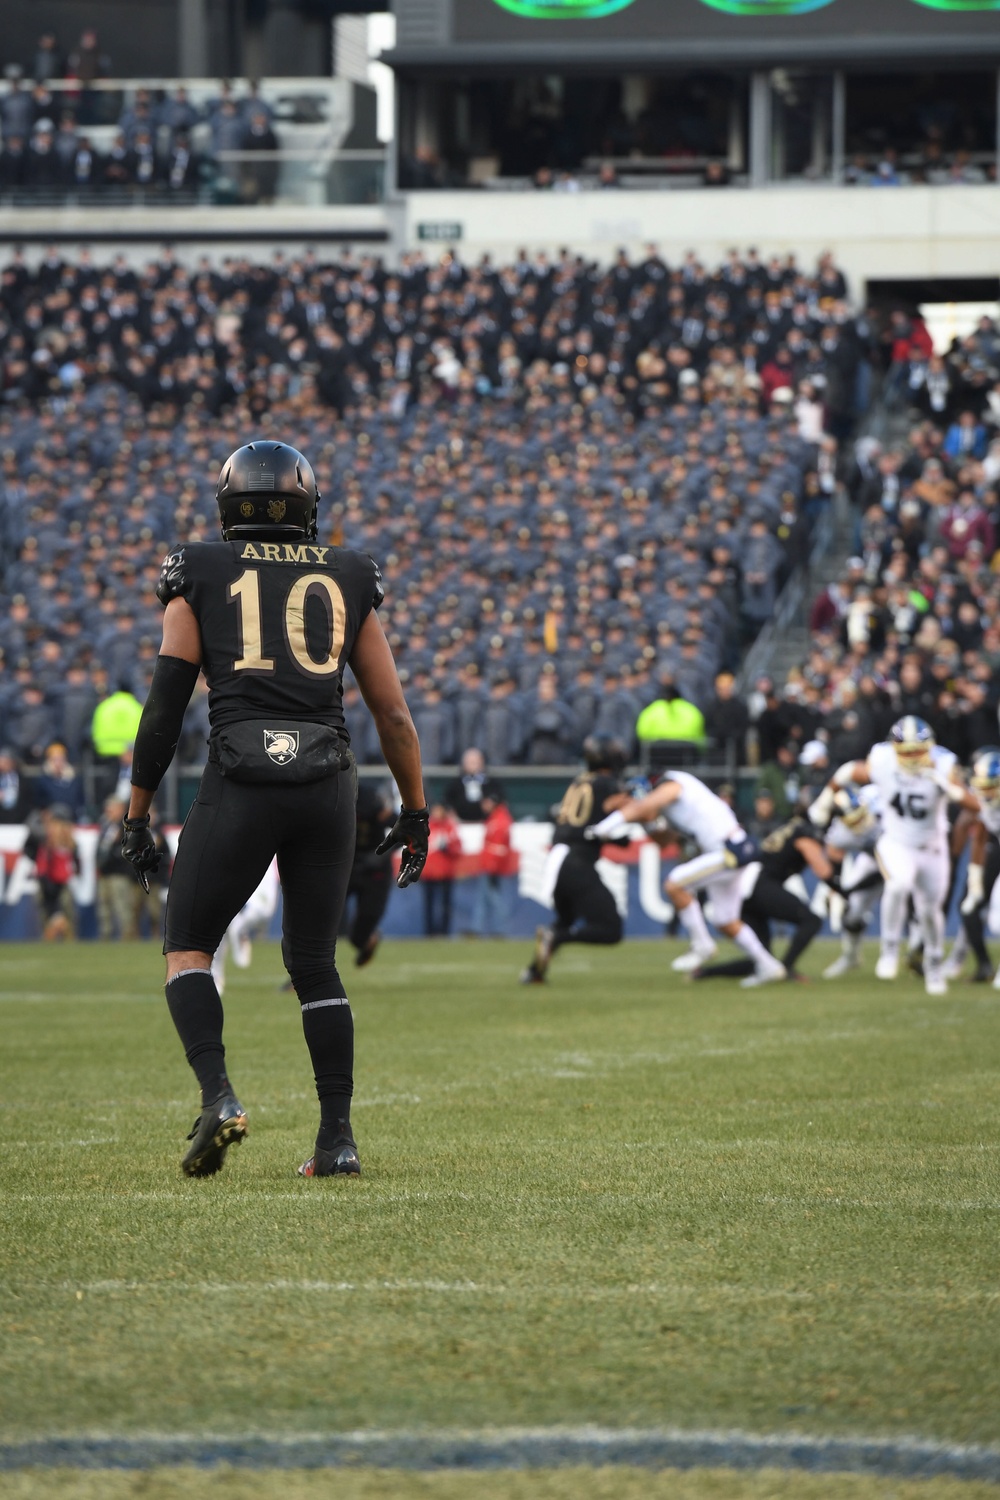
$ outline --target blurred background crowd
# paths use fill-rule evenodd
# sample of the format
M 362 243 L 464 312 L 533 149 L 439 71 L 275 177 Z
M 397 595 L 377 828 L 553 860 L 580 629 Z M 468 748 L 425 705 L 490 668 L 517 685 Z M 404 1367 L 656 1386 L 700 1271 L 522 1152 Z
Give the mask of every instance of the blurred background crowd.
M 594 724 L 620 735 L 633 753 L 641 710 L 671 694 L 709 711 L 715 675 L 735 670 L 835 492 L 837 437 L 851 430 L 871 372 L 872 330 L 849 312 L 843 278 L 827 258 L 808 275 L 789 258 L 762 263 L 752 252 L 709 270 L 693 258 L 672 269 L 651 249 L 645 261 L 598 267 L 570 255 L 467 267 L 453 255 L 432 266 L 413 255 L 395 272 L 371 258 L 204 262 L 189 271 L 166 252 L 144 269 L 53 249 L 31 270 L 15 253 L 0 275 L 0 557 L 2 561 L 0 700 L 8 746 L 36 767 L 55 738 L 75 763 L 95 750 L 90 714 L 121 687 L 141 702 L 156 653 L 159 617 L 154 591 L 159 561 L 173 539 L 214 537 L 212 485 L 221 461 L 250 431 L 278 432 L 312 456 L 320 476 L 322 536 L 374 553 L 387 576 L 386 626 L 408 681 L 428 764 L 446 764 L 477 744 L 492 763 L 566 764 Z M 362 763 L 379 757 L 364 710 L 349 687 L 347 712 Z M 204 756 L 204 697 L 195 700 L 181 756 Z
M 960 755 L 995 737 L 1000 665 L 1000 571 L 995 570 L 1000 469 L 1000 332 L 989 318 L 939 357 L 918 314 L 851 312 L 845 278 L 826 255 L 815 268 L 735 250 L 721 266 L 704 267 L 693 254 L 671 267 L 653 249 L 602 267 L 566 252 L 553 259 L 525 254 L 509 265 L 407 255 L 398 269 L 350 253 L 179 263 L 168 250 L 140 269 L 120 257 L 52 249 L 33 267 L 13 252 L 0 274 L 0 818 L 17 822 L 32 803 L 94 815 L 127 779 L 129 747 L 157 651 L 160 612 L 154 593 L 160 560 L 175 538 L 214 539 L 213 483 L 223 458 L 251 432 L 279 434 L 311 455 L 321 480 L 321 538 L 372 552 L 387 578 L 384 621 L 404 676 L 428 765 L 447 768 L 474 746 L 491 766 L 569 766 L 593 729 L 621 737 L 633 761 L 760 767 L 764 821 L 795 806 L 830 765 L 863 754 L 901 712 L 919 712 Z M 837 509 L 853 554 L 839 575 L 815 592 L 804 649 L 784 680 L 738 681 L 746 653 Z M 344 703 L 359 761 L 379 765 L 379 745 L 351 680 Z M 179 760 L 193 767 L 205 759 L 206 698 L 198 691 L 188 715 Z M 899 439 L 880 443 L 865 427 L 877 389 Z

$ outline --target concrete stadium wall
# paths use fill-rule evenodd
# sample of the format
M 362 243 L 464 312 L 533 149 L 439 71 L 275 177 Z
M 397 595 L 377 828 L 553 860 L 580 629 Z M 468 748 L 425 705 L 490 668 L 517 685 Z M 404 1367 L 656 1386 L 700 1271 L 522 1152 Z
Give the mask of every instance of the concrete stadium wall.
M 488 252 L 502 262 L 520 250 L 558 252 L 562 245 L 607 263 L 622 246 L 635 255 L 651 240 L 675 264 L 691 248 L 709 265 L 720 263 L 729 248 L 755 245 L 763 255 L 794 250 L 807 268 L 828 248 L 849 277 L 855 297 L 868 280 L 985 277 L 1000 275 L 1000 188 L 989 185 L 964 187 L 903 187 L 892 189 L 781 186 L 759 190 L 679 190 L 570 193 L 413 192 L 385 204 L 309 208 L 278 205 L 265 209 L 219 207 L 98 209 L 5 209 L 0 226 L 0 241 L 24 243 L 32 259 L 54 235 L 63 243 L 90 242 L 98 255 L 120 250 L 140 264 L 159 241 L 171 241 L 179 258 L 192 263 L 202 254 L 293 252 L 304 245 L 347 241 L 395 260 L 404 249 L 422 249 L 430 259 L 453 247 L 467 260 Z
M 1000 272 L 1000 188 L 988 185 L 965 187 L 840 188 L 795 186 L 760 189 L 513 193 L 497 192 L 415 192 L 405 196 L 405 243 L 431 254 L 453 244 L 467 260 L 489 251 L 501 263 L 522 247 L 552 253 L 565 246 L 608 262 L 622 246 L 633 254 L 654 240 L 668 260 L 676 263 L 688 249 L 695 249 L 709 266 L 720 262 L 729 248 L 756 246 L 763 255 L 794 250 L 805 267 L 811 266 L 820 252 L 829 248 L 850 280 L 855 296 L 867 280 L 995 276 Z M 460 239 L 446 239 L 458 227 Z
M 308 207 L 279 204 L 264 208 L 201 206 L 172 208 L 129 206 L 112 209 L 67 207 L 55 209 L 5 208 L 0 216 L 0 267 L 10 257 L 9 245 L 22 244 L 27 262 L 36 264 L 53 241 L 64 247 L 88 244 L 99 263 L 121 253 L 132 266 L 140 266 L 156 255 L 160 245 L 170 243 L 178 260 L 192 266 L 206 253 L 217 259 L 230 254 L 266 259 L 279 248 L 288 255 L 312 245 L 320 252 L 324 244 L 346 243 L 384 255 L 389 253 L 390 216 L 384 204 Z

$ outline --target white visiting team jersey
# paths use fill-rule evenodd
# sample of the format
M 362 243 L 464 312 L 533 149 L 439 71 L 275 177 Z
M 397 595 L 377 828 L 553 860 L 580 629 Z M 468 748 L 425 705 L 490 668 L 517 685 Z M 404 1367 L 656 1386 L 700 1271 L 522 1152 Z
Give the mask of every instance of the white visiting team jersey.
M 695 840 L 702 852 L 713 852 L 722 848 L 726 841 L 741 831 L 737 818 L 731 808 L 694 775 L 681 771 L 667 771 L 662 778 L 679 785 L 681 795 L 665 809 L 666 816 L 676 829 L 687 834 Z
M 916 849 L 945 849 L 948 831 L 947 808 L 948 799 L 942 784 L 948 780 L 957 761 L 955 754 L 939 746 L 931 748 L 931 767 L 925 771 L 905 772 L 899 768 L 894 747 L 888 742 L 873 746 L 867 761 L 869 777 L 882 796 L 884 836 L 895 842 Z
M 1000 804 L 987 803 L 980 798 L 980 808 L 979 817 L 988 833 L 996 837 L 1000 835 Z
M 834 848 L 849 853 L 857 853 L 873 849 L 883 830 L 882 805 L 881 793 L 876 785 L 867 785 L 858 789 L 859 799 L 872 816 L 873 822 L 867 829 L 851 829 L 839 818 L 835 819 L 825 836 L 825 842 Z

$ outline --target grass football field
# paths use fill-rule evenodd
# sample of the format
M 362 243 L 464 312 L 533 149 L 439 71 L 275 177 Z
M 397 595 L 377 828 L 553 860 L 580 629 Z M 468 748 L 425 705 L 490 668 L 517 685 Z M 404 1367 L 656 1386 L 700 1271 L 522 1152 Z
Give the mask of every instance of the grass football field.
M 250 1116 L 251 1136 L 215 1180 L 183 1180 L 177 1167 L 197 1095 L 167 1015 L 154 944 L 0 948 L 0 1441 L 158 1435 L 197 1438 L 500 1429 L 668 1429 L 1000 1444 L 1000 994 L 962 983 L 932 1001 L 914 977 L 877 985 L 867 970 L 846 980 L 741 991 L 734 983 L 693 984 L 670 974 L 671 943 L 563 951 L 544 989 L 516 984 L 528 945 L 463 941 L 386 944 L 366 971 L 345 970 L 357 1022 L 356 1132 L 365 1170 L 361 1180 L 303 1181 L 294 1169 L 311 1151 L 317 1114 L 296 1002 L 282 993 L 278 947 L 258 943 L 249 972 L 230 971 L 226 1002 L 230 1073 Z M 997 1495 L 991 1485 L 796 1474 L 559 1469 L 548 1473 L 380 1474 L 360 1461 L 355 1474 L 162 1471 L 137 1475 L 40 1470 L 0 1474 L 3 1496 L 232 1496 L 483 1497 L 817 1497 Z M 818 943 L 805 964 L 816 975 L 833 950 Z

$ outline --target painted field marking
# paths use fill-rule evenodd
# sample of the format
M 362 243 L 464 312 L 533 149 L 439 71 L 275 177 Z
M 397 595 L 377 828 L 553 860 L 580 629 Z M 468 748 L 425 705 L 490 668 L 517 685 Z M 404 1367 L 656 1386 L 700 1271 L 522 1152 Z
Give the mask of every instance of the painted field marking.
M 604 1467 L 625 1465 L 653 1469 L 728 1468 L 738 1470 L 782 1469 L 826 1473 L 852 1473 L 921 1479 L 947 1475 L 965 1480 L 1000 1481 L 1000 1448 L 981 1446 L 960 1446 L 908 1437 L 897 1439 L 820 1438 L 805 1434 L 759 1436 L 736 1431 L 557 1429 L 475 1431 L 361 1432 L 334 1435 L 200 1437 L 184 1435 L 45 1437 L 0 1447 L 0 1472 L 29 1467 L 136 1470 L 185 1465 L 209 1469 L 222 1465 L 251 1469 L 308 1470 L 347 1466 L 424 1471 L 478 1471 L 576 1466 Z

